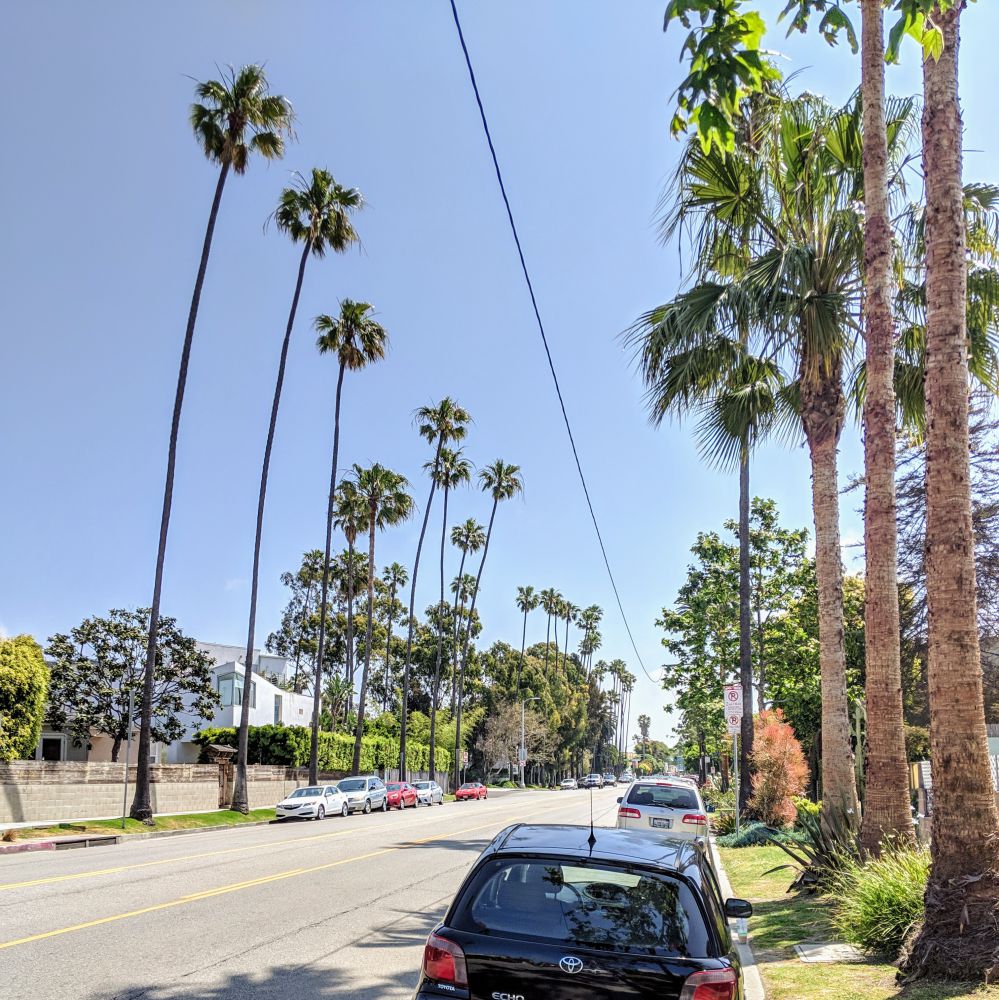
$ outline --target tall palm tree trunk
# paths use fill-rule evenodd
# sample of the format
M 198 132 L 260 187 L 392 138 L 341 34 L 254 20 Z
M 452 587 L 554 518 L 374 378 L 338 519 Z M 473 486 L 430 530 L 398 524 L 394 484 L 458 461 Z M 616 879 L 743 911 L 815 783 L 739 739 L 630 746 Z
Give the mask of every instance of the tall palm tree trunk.
M 322 685 L 321 681 L 325 650 L 326 624 L 328 601 L 328 570 L 331 554 L 339 444 L 341 400 L 345 366 L 342 362 L 339 368 L 335 399 L 334 431 L 330 483 L 327 513 L 323 570 L 321 588 L 319 633 L 314 685 L 314 698 L 310 752 L 309 777 L 310 784 L 318 783 L 318 739 L 321 708 Z
M 168 448 L 168 456 L 149 625 L 143 681 L 135 790 L 130 812 L 132 818 L 148 823 L 152 818 L 150 779 L 151 726 L 158 629 L 164 568 L 172 501 L 180 421 L 196 321 L 217 218 L 230 165 L 227 160 L 221 167 L 211 207 L 187 322 L 178 375 Z
M 546 680 L 548 676 L 549 653 L 551 638 L 551 614 L 549 613 L 547 617 L 546 642 L 545 647 L 545 660 L 544 669 Z
M 312 243 L 307 241 L 304 246 L 298 271 L 295 289 L 281 351 L 260 478 L 251 581 L 251 590 L 242 702 L 233 796 L 231 809 L 244 813 L 249 811 L 246 770 L 248 759 L 248 736 L 250 705 L 252 697 L 252 672 L 259 576 L 260 553 L 269 467 L 291 336 L 300 296 L 306 266 Z M 321 666 L 317 661 L 317 672 Z
M 311 579 L 308 583 L 300 621 L 299 636 L 296 648 L 295 668 L 293 682 L 293 689 L 296 694 L 301 693 L 299 685 L 301 655 L 306 625 L 308 620 L 309 602 L 311 595 L 312 583 Z
M 839 364 L 814 382 L 808 378 L 802 378 L 803 421 L 811 459 L 813 516 L 815 528 L 821 695 L 823 814 L 828 823 L 857 827 L 859 806 L 857 799 L 846 681 L 843 609 L 843 572 L 841 552 L 838 497 L 837 451 L 844 410 Z
M 526 644 L 526 631 L 528 612 L 529 611 L 525 610 L 523 619 L 522 640 L 522 645 L 518 667 L 517 682 L 517 692 L 519 697 L 522 684 L 522 677 Z
M 464 602 L 462 598 L 459 611 L 459 597 L 462 593 L 460 582 L 462 578 L 467 552 L 463 548 L 459 569 L 458 577 L 459 585 L 456 590 L 453 608 L 453 618 L 454 622 L 451 669 L 451 688 L 450 709 L 453 714 L 455 709 L 457 694 L 458 656 L 460 625 L 464 615 Z
M 347 598 L 347 612 L 344 674 L 349 686 L 348 690 L 345 713 L 349 713 L 353 707 L 355 663 L 354 640 L 354 602 L 355 594 L 354 590 L 355 576 L 353 571 L 355 550 L 353 535 L 348 540 L 348 565 L 346 594 Z
M 396 591 L 396 587 L 393 582 L 390 592 L 385 659 L 385 687 L 382 708 L 383 713 L 387 710 L 391 679 L 391 669 L 390 665 L 391 649 L 392 628 L 394 617 L 394 607 Z
M 438 638 L 432 691 L 431 695 L 429 775 L 432 781 L 436 773 L 436 729 L 443 647 L 443 638 L 444 622 L 442 617 L 438 630 Z M 440 552 L 440 594 L 439 613 L 442 614 L 445 607 L 445 558 L 448 498 L 449 491 L 446 485 L 443 491 L 443 510 Z
M 410 587 L 409 617 L 406 656 L 403 679 L 400 738 L 400 780 L 407 781 L 407 749 L 408 703 L 413 633 L 415 624 L 415 597 L 420 559 L 436 487 L 436 476 L 439 466 L 440 454 L 444 441 L 442 435 L 438 440 L 431 479 L 431 487 L 419 537 Z
M 750 564 L 750 467 L 748 442 L 744 436 L 740 456 L 739 479 L 739 659 L 740 679 L 743 697 L 743 714 L 740 733 L 739 782 L 739 804 L 742 809 L 746 808 L 752 794 L 751 767 L 754 740 L 752 646 L 750 596 L 751 587 Z
M 928 664 L 930 701 L 931 761 L 933 774 L 932 867 L 925 898 L 926 920 L 902 968 L 911 975 L 982 977 L 995 968 L 999 855 L 999 824 L 989 762 L 984 715 L 969 479 L 968 382 L 966 323 L 966 268 L 962 178 L 962 122 L 958 94 L 959 16 L 963 3 L 946 13 L 934 10 L 934 22 L 943 29 L 944 48 L 939 60 L 924 59 L 923 163 L 926 188 L 927 348 L 926 396 L 927 414 L 927 508 L 926 555 L 929 620 Z
M 862 85 L 865 230 L 865 320 L 867 384 L 864 411 L 865 479 L 865 651 L 867 726 L 867 765 L 861 843 L 868 852 L 877 853 L 884 837 L 915 843 L 910 808 L 901 687 L 895 480 L 894 325 L 892 309 L 892 232 L 888 206 L 887 151 L 883 14 L 881 0 L 862 0 Z
M 498 505 L 498 500 L 494 499 L 487 530 L 482 557 L 477 573 L 470 603 L 467 628 L 462 652 L 455 719 L 455 758 L 454 762 L 456 785 L 460 784 L 461 730 L 464 684 L 471 633 L 472 624 L 479 587 L 489 547 L 496 512 Z
M 368 569 L 367 580 L 367 607 L 365 655 L 358 701 L 358 709 L 353 754 L 352 773 L 357 774 L 360 770 L 360 761 L 364 728 L 365 705 L 371 658 L 372 633 L 373 627 L 376 514 L 373 503 L 369 519 Z

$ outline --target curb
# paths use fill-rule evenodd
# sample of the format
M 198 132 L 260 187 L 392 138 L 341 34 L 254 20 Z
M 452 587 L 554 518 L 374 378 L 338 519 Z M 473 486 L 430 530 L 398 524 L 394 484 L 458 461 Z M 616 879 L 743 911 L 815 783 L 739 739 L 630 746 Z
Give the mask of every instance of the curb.
M 742 966 L 745 990 L 745 1000 L 766 1000 L 766 994 L 761 975 L 751 945 L 739 943 L 738 939 L 733 930 L 733 941 L 736 945 Z M 712 859 L 719 878 L 719 882 L 724 896 L 729 897 L 733 895 L 731 884 L 723 867 L 713 837 L 709 840 Z
M 82 846 L 115 846 L 132 841 L 232 830 L 276 824 L 277 820 L 261 820 L 242 823 L 218 825 L 183 829 L 117 834 L 110 832 L 106 835 L 85 835 L 47 840 L 25 841 L 21 843 L 0 844 L 0 855 L 63 849 Z M 103 838 L 103 843 L 96 843 L 96 836 Z

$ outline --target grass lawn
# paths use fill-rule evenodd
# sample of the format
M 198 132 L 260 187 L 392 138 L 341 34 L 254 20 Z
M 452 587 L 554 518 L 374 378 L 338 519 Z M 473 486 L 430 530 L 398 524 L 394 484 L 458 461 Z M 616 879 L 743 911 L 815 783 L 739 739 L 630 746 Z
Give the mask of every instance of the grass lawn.
M 3 836 L 5 842 L 44 839 L 87 833 L 103 833 L 130 834 L 157 831 L 232 826 L 250 822 L 274 820 L 276 811 L 272 808 L 252 810 L 247 814 L 226 810 L 169 816 L 156 817 L 153 825 L 149 826 L 127 817 L 123 831 L 120 819 L 86 821 L 78 823 L 69 823 L 43 827 L 34 827 L 6 830 Z
M 952 998 L 999 997 L 999 987 L 961 984 L 924 983 L 901 989 L 895 983 L 895 967 L 876 960 L 860 964 L 809 964 L 801 962 L 793 951 L 794 943 L 809 941 L 833 942 L 841 939 L 832 926 L 829 901 L 823 897 L 787 893 L 786 889 L 794 876 L 788 871 L 764 875 L 769 869 L 791 860 L 777 847 L 718 849 L 736 896 L 748 898 L 754 905 L 754 915 L 750 920 L 750 939 L 770 1000 L 883 1000 L 948 1000 Z

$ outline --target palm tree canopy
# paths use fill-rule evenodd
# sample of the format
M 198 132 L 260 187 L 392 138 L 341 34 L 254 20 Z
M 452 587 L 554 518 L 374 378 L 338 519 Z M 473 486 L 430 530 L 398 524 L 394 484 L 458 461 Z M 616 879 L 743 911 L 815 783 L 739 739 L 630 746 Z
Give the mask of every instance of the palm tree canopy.
M 453 527 L 451 533 L 451 543 L 466 553 L 475 553 L 485 545 L 485 529 L 473 519 L 469 518 L 463 523 Z
M 191 105 L 189 116 L 191 127 L 206 156 L 211 162 L 221 165 L 229 164 L 236 174 L 244 174 L 252 152 L 269 159 L 280 159 L 285 152 L 285 137 L 293 135 L 294 114 L 291 105 L 284 97 L 267 93 L 268 85 L 262 65 L 246 65 L 237 72 L 231 65 L 221 80 L 211 80 L 197 83 L 195 90 L 196 102 Z
M 460 601 L 467 601 L 470 597 L 472 592 L 475 588 L 475 576 L 471 574 L 466 573 L 452 581 L 451 588 L 451 592 L 457 595 Z
M 343 252 L 360 240 L 350 217 L 364 205 L 363 197 L 357 189 L 342 187 L 325 169 L 313 168 L 308 178 L 296 173 L 294 185 L 283 190 L 272 217 L 279 231 L 289 236 L 294 243 L 308 243 L 311 254 L 321 258 L 329 251 Z
M 539 594 L 541 605 L 546 612 L 550 617 L 556 613 L 560 596 L 554 588 L 547 588 Z
M 452 449 L 442 446 L 436 467 L 434 461 L 429 461 L 424 464 L 424 468 L 434 480 L 438 488 L 450 490 L 469 483 L 471 479 L 473 465 L 464 457 L 462 449 Z
M 519 466 L 505 463 L 502 459 L 497 459 L 490 465 L 480 471 L 478 476 L 481 488 L 485 492 L 489 492 L 495 502 L 512 498 L 523 491 L 523 484 Z
M 441 442 L 445 444 L 463 439 L 467 432 L 467 426 L 472 420 L 469 412 L 449 397 L 445 397 L 435 406 L 425 406 L 418 408 L 414 415 L 414 421 L 421 436 L 431 443 Z
M 533 586 L 517 587 L 516 605 L 522 613 L 526 614 L 538 607 L 541 598 L 535 592 Z
M 357 501 L 365 513 L 364 522 L 380 530 L 399 523 L 412 516 L 415 504 L 407 490 L 409 483 L 405 477 L 376 463 L 367 469 L 354 464 L 351 482 L 355 490 Z
M 320 354 L 334 353 L 343 368 L 354 371 L 359 370 L 371 363 L 384 359 L 388 343 L 388 335 L 384 328 L 371 317 L 373 307 L 368 303 L 345 299 L 340 302 L 340 311 L 336 317 L 326 314 L 318 315 L 314 321 L 314 328 L 319 334 L 317 345 Z
M 368 514 L 364 499 L 360 496 L 356 482 L 346 479 L 337 486 L 334 501 L 334 524 L 343 531 L 348 540 L 352 545 L 358 533 L 366 527 Z
M 405 587 L 409 579 L 408 569 L 398 562 L 394 562 L 384 568 L 382 577 L 387 585 L 397 587 Z

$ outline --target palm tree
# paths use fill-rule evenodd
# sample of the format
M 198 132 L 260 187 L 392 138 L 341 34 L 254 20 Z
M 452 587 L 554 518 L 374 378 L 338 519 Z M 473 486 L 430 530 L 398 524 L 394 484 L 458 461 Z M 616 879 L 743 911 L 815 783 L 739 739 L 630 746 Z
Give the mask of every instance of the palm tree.
M 928 416 L 926 488 L 927 500 L 926 553 L 929 624 L 928 663 L 930 698 L 931 758 L 934 782 L 932 866 L 925 898 L 925 921 L 902 966 L 912 976 L 953 976 L 955 968 L 972 977 L 988 976 L 994 961 L 993 917 L 999 896 L 999 825 L 988 754 L 980 661 L 969 466 L 967 328 L 967 263 L 962 182 L 962 124 L 958 93 L 958 54 L 960 18 L 964 3 L 939 3 L 932 10 L 932 25 L 942 33 L 942 53 L 924 55 L 923 163 L 926 191 L 926 247 L 927 363 L 925 387 Z
M 389 587 L 389 594 L 387 620 L 387 633 L 385 659 L 385 702 L 383 702 L 383 712 L 388 710 L 388 694 L 391 684 L 391 646 L 392 630 L 395 614 L 396 593 L 398 588 L 406 585 L 409 579 L 407 570 L 399 562 L 393 562 L 390 566 L 384 569 L 382 577 L 384 581 Z
M 280 159 L 284 153 L 285 137 L 291 135 L 294 116 L 290 103 L 282 96 L 267 94 L 268 86 L 262 65 L 246 65 L 237 72 L 232 67 L 223 79 L 198 83 L 195 89 L 196 102 L 190 108 L 190 124 L 206 158 L 219 169 L 189 311 L 182 349 L 169 439 L 167 463 L 144 672 L 136 783 L 130 814 L 133 818 L 148 822 L 152 817 L 149 777 L 151 738 L 151 713 L 146 710 L 153 698 L 157 637 L 164 567 L 171 510 L 179 430 L 190 357 L 201 296 L 223 191 L 230 169 L 240 176 L 246 172 L 253 153 L 268 159 Z
M 466 620 L 465 610 L 475 586 L 475 576 L 464 572 L 452 582 L 451 591 L 455 596 L 452 610 L 453 616 L 453 637 L 452 648 L 450 709 L 453 715 L 456 706 L 459 665 L 459 655 L 464 631 L 472 628 L 471 618 Z M 467 551 L 476 552 L 481 549 L 485 539 L 485 531 L 481 526 L 477 526 L 479 534 L 474 548 L 469 547 Z M 463 550 L 462 561 L 463 567 L 466 554 Z
M 354 464 L 352 482 L 359 505 L 366 510 L 368 540 L 367 605 L 365 655 L 359 695 L 352 768 L 354 774 L 359 772 L 365 712 L 365 704 L 370 667 L 373 624 L 376 532 L 406 520 L 413 515 L 413 501 L 407 490 L 408 482 L 404 477 L 377 464 L 366 469 Z
M 570 602 L 566 602 L 563 607 L 563 615 L 566 625 L 566 639 L 563 658 L 563 670 L 568 678 L 569 637 L 569 631 L 571 624 L 575 623 L 580 609 L 575 605 Z
M 477 573 L 469 610 L 469 624 L 464 641 L 461 661 L 455 722 L 455 769 L 456 787 L 459 782 L 460 774 L 462 705 L 464 682 L 471 631 L 471 626 L 485 562 L 487 557 L 497 508 L 500 501 L 511 499 L 523 491 L 523 483 L 520 473 L 520 467 L 498 459 L 480 471 L 478 476 L 481 489 L 491 495 L 493 501 L 482 556 Z
M 340 430 L 341 397 L 344 377 L 346 370 L 357 371 L 385 357 L 388 339 L 387 334 L 383 327 L 371 318 L 372 306 L 368 303 L 346 299 L 340 302 L 340 311 L 337 317 L 326 314 L 315 317 L 314 327 L 319 334 L 317 345 L 320 354 L 335 354 L 339 363 L 335 397 L 333 445 L 326 523 L 325 559 L 328 564 L 331 553 Z M 310 781 L 315 782 L 318 766 L 318 733 L 322 689 L 317 675 L 314 691 L 314 700 L 310 764 Z M 321 586 L 317 671 L 321 671 L 324 660 L 328 595 L 328 577 L 324 573 Z
M 545 654 L 545 676 L 547 677 L 548 672 L 549 650 L 551 638 L 551 625 L 552 619 L 556 614 L 560 597 L 557 591 L 553 588 L 548 588 L 540 592 L 540 599 L 541 605 L 547 616 L 547 624 Z M 556 650 L 557 648 L 557 635 L 556 637 Z
M 436 773 L 436 732 L 437 714 L 440 696 L 440 680 L 443 651 L 443 641 L 447 610 L 445 583 L 445 555 L 447 536 L 448 503 L 450 491 L 471 481 L 472 464 L 463 457 L 461 449 L 441 448 L 436 470 L 431 463 L 424 464 L 425 471 L 435 478 L 437 487 L 443 494 L 443 508 L 440 550 L 440 592 L 439 611 L 440 617 L 433 683 L 431 693 L 430 731 L 429 737 L 430 748 L 429 772 L 432 778 Z
M 437 488 L 437 477 L 442 449 L 449 443 L 462 440 L 467 432 L 467 426 L 471 421 L 470 413 L 449 397 L 445 397 L 435 406 L 423 406 L 416 411 L 415 420 L 420 435 L 434 447 L 430 493 L 425 510 L 414 561 L 410 594 L 409 619 L 406 657 L 404 669 L 400 725 L 400 775 L 404 780 L 407 774 L 406 750 L 408 718 L 409 684 L 412 655 L 412 643 L 415 624 L 415 602 L 419 563 L 434 496 Z
M 531 586 L 517 588 L 516 605 L 523 614 L 522 645 L 518 669 L 516 690 L 519 698 L 521 685 L 526 644 L 526 630 L 528 614 L 539 606 L 540 599 Z
M 251 692 L 253 651 L 259 577 L 259 565 L 268 474 L 291 336 L 303 284 L 306 264 L 310 255 L 321 259 L 330 251 L 343 253 L 359 239 L 350 218 L 363 204 L 360 192 L 340 186 L 327 171 L 313 167 L 309 179 L 298 176 L 294 185 L 283 191 L 272 217 L 279 231 L 302 246 L 295 287 L 281 350 L 261 471 L 257 509 L 245 667 L 244 691 Z M 246 774 L 250 697 L 245 697 L 242 705 L 237 760 L 232 805 L 233 811 L 248 812 Z

